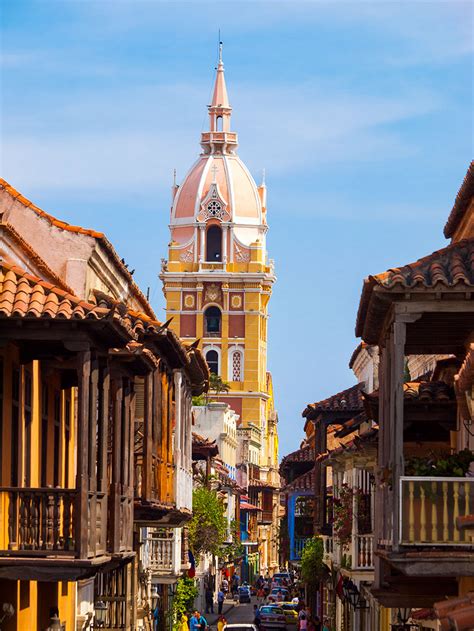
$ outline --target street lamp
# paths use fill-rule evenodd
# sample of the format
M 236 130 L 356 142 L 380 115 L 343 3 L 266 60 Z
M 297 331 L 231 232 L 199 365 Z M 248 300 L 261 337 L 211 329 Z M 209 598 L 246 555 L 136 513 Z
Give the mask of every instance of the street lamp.
M 102 628 L 105 626 L 108 607 L 106 603 L 102 600 L 97 600 L 94 606 L 95 613 L 94 622 L 94 628 Z
M 391 625 L 392 631 L 409 631 L 415 626 L 407 622 L 411 616 L 411 608 L 404 607 L 406 608 L 399 607 L 397 610 L 397 622 L 392 624 Z
M 50 617 L 50 623 L 46 631 L 57 631 L 62 629 L 62 627 L 60 619 L 56 611 Z
M 359 590 L 353 581 L 349 579 L 344 581 L 343 586 L 343 592 L 345 600 L 352 606 L 354 610 L 360 610 L 369 608 L 364 602 Z

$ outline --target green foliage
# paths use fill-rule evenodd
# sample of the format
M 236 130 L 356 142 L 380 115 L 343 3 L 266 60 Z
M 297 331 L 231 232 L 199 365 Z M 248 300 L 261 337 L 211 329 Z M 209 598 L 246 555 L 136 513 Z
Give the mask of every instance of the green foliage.
M 214 373 L 211 373 L 209 383 L 209 391 L 217 395 L 218 395 L 224 392 L 225 393 L 229 392 L 230 388 L 230 384 L 222 380 L 222 378 Z
M 306 542 L 301 555 L 301 575 L 303 580 L 309 585 L 314 585 L 320 582 L 323 572 L 324 566 L 323 562 L 324 548 L 323 540 L 319 537 L 313 537 Z
M 225 509 L 222 501 L 214 490 L 206 488 L 198 488 L 193 491 L 193 515 L 188 527 L 189 537 L 189 542 L 191 549 L 196 556 L 206 553 L 210 553 L 214 555 L 222 555 L 224 541 L 226 540 L 227 528 L 227 521 L 224 514 Z
M 232 520 L 230 526 L 230 532 L 232 536 L 232 543 L 225 546 L 225 550 L 224 554 L 228 562 L 237 561 L 244 556 L 244 547 L 241 543 L 240 538 L 240 530 L 238 522 L 236 520 Z
M 474 452 L 468 449 L 465 449 L 457 453 L 441 455 L 439 454 L 428 457 L 413 457 L 407 460 L 405 470 L 406 475 L 415 476 L 454 477 L 465 477 L 469 471 L 470 465 L 474 460 Z
M 177 631 L 180 627 L 181 619 L 184 614 L 191 611 L 194 605 L 194 602 L 197 597 L 199 592 L 194 579 L 184 576 L 177 581 L 176 592 L 172 602 L 173 612 L 173 631 Z
M 195 406 L 205 406 L 207 403 L 207 395 L 204 393 L 200 394 L 202 395 L 194 396 L 192 398 L 192 405 Z

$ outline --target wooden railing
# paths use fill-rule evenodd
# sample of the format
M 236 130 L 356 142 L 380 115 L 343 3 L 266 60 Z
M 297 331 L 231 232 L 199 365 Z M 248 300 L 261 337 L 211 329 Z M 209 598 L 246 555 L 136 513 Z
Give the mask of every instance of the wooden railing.
M 333 553 L 334 551 L 333 536 L 321 535 L 321 538 L 323 542 L 323 560 L 326 564 L 333 560 Z
M 172 533 L 169 536 L 151 537 L 146 540 L 149 547 L 149 558 L 150 562 L 149 566 L 152 573 L 160 574 L 169 574 L 173 571 L 175 563 L 175 538 Z
M 405 545 L 456 546 L 473 546 L 465 531 L 460 531 L 455 524 L 458 516 L 471 514 L 474 509 L 474 478 L 410 477 L 400 477 L 400 542 Z
M 260 520 L 259 518 L 260 523 L 269 524 L 267 523 L 272 523 L 273 519 L 273 511 L 271 510 L 262 510 Z
M 12 551 L 26 554 L 33 552 L 35 556 L 46 556 L 55 551 L 74 554 L 76 550 L 76 542 L 79 538 L 77 529 L 81 526 L 75 518 L 75 503 L 78 495 L 77 490 L 41 488 L 0 487 L 1 523 L 7 523 L 7 534 L 1 552 Z
M 369 570 L 374 568 L 373 557 L 373 534 L 363 534 L 365 535 L 354 534 L 352 540 L 352 552 L 351 556 L 352 560 L 352 569 L 361 570 Z

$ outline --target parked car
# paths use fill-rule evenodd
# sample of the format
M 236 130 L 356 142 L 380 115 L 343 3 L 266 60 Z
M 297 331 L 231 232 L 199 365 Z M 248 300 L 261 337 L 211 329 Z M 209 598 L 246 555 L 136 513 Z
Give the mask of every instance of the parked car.
M 251 603 L 251 594 L 250 587 L 248 586 L 240 586 L 238 589 L 238 593 L 239 603 Z
M 293 602 L 276 602 L 277 606 L 283 609 L 285 616 L 287 625 L 298 625 L 298 613 L 296 609 L 298 605 Z
M 264 605 L 259 608 L 260 627 L 260 631 L 264 631 L 268 629 L 276 628 L 281 629 L 286 629 L 286 618 L 283 609 L 274 605 Z
M 291 581 L 291 577 L 289 573 L 290 572 L 278 572 L 273 575 L 273 580 L 282 580 Z
M 237 623 L 235 624 L 228 624 L 224 625 L 223 630 L 224 631 L 258 631 L 257 627 L 255 624 L 247 623 Z
M 271 591 L 268 597 L 269 601 L 274 602 L 283 602 L 289 600 L 289 590 L 285 588 L 281 587 L 274 587 Z

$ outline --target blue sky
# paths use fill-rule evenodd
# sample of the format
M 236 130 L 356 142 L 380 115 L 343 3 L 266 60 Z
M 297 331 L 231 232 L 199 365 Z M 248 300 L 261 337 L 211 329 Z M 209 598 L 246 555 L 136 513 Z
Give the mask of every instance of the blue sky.
M 177 168 L 179 182 L 199 152 L 199 136 L 205 124 L 217 52 L 218 28 L 222 34 L 228 88 L 233 110 L 233 128 L 240 133 L 240 155 L 258 181 L 265 167 L 268 190 L 269 256 L 275 259 L 278 280 L 271 303 L 269 366 L 273 374 L 280 420 L 281 454 L 298 447 L 303 427 L 301 412 L 307 403 L 323 398 L 355 383 L 347 362 L 358 341 L 354 337 L 355 318 L 363 277 L 416 259 L 446 244 L 441 231 L 473 153 L 473 4 L 469 2 L 383 2 L 258 2 L 206 2 L 19 0 L 1 3 L 1 175 L 37 205 L 69 222 L 104 231 L 135 271 L 142 289 L 150 285 L 153 305 L 161 317 L 164 305 L 158 275 L 161 257 L 166 257 L 172 169 Z

